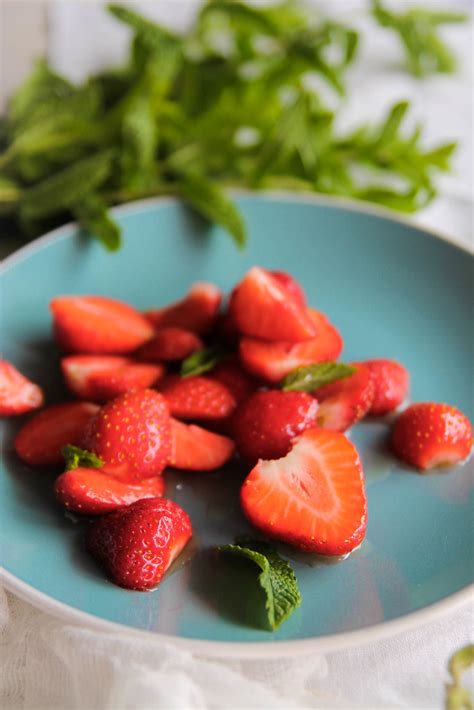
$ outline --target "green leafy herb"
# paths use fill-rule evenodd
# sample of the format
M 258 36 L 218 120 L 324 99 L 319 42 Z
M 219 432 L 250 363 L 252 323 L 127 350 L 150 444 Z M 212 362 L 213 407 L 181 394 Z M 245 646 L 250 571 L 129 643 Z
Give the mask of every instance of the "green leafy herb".
M 470 691 L 461 685 L 461 678 L 464 671 L 474 664 L 474 645 L 470 644 L 457 651 L 450 659 L 448 668 L 452 678 L 451 682 L 446 685 L 446 704 L 447 710 L 473 710 L 474 706 L 474 700 Z
M 295 391 L 312 392 L 323 386 L 347 377 L 356 372 L 355 368 L 346 364 L 329 361 L 297 368 L 288 374 L 283 380 L 281 386 L 284 391 Z
M 212 346 L 197 351 L 182 361 L 180 372 L 181 376 L 186 378 L 187 377 L 199 375 L 212 370 L 222 359 L 225 355 L 225 351 L 220 347 L 216 346 Z
M 258 578 L 266 597 L 265 603 L 269 627 L 273 630 L 277 629 L 301 604 L 301 596 L 295 575 L 289 563 L 281 557 L 271 545 L 261 541 L 243 538 L 234 545 L 229 544 L 218 548 L 223 553 L 237 555 L 250 560 L 261 569 Z M 246 594 L 244 589 L 241 594 Z
M 62 454 L 65 460 L 66 466 L 66 470 L 72 470 L 80 467 L 99 468 L 104 465 L 104 461 L 92 452 L 85 450 L 73 445 L 67 445 L 62 449 Z
M 455 71 L 456 65 L 454 56 L 438 34 L 438 27 L 443 24 L 464 22 L 468 17 L 464 14 L 460 13 L 419 8 L 412 8 L 400 13 L 396 13 L 389 10 L 384 6 L 381 0 L 372 0 L 372 11 L 375 18 L 381 26 L 387 27 L 397 33 L 405 50 L 408 68 L 411 73 L 419 77 L 437 72 L 448 73 Z
M 111 218 L 108 213 L 105 203 L 97 195 L 89 194 L 84 197 L 84 199 L 73 208 L 73 213 L 76 218 L 85 231 L 97 239 L 110 251 L 115 251 L 120 248 L 121 242 L 120 228 Z

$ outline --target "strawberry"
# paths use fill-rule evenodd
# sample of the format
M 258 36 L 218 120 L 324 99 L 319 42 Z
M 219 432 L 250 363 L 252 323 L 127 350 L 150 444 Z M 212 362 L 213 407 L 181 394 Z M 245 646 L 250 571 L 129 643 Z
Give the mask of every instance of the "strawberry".
M 230 392 L 238 405 L 252 395 L 259 386 L 257 381 L 242 369 L 237 359 L 229 358 L 222 361 L 209 373 L 209 377 L 223 384 Z
M 353 444 L 341 433 L 312 428 L 307 430 L 296 439 L 291 450 L 284 458 L 270 461 L 259 461 L 247 477 L 241 490 L 241 503 L 245 514 L 253 525 L 265 534 L 309 552 L 335 556 L 349 553 L 360 544 L 364 536 L 367 522 L 367 508 L 362 467 L 358 453 Z
M 189 330 L 201 336 L 206 335 L 211 331 L 216 323 L 222 297 L 221 291 L 212 284 L 204 282 L 196 282 L 182 300 L 161 309 L 153 309 L 145 313 L 145 316 L 155 329 L 159 329 L 172 326 Z
M 33 383 L 18 371 L 12 364 L 5 360 L 0 360 L 0 417 L 23 414 L 39 407 L 43 404 L 44 398 L 43 392 L 39 386 Z
M 289 341 L 294 342 L 305 341 L 316 336 L 317 330 L 307 312 L 293 295 L 279 281 L 268 272 L 258 267 L 254 267 L 247 274 L 234 291 L 230 303 L 230 311 L 238 329 L 242 334 L 274 341 Z
M 336 431 L 344 431 L 361 419 L 369 412 L 373 400 L 375 387 L 369 368 L 362 364 L 353 364 L 357 371 L 348 377 L 317 389 L 314 394 L 320 404 L 317 419 L 318 425 L 325 429 Z
M 133 483 L 124 482 L 96 468 L 82 467 L 67 471 L 57 478 L 54 487 L 56 498 L 66 509 L 72 512 L 87 515 L 100 515 L 145 498 L 153 498 L 162 496 L 165 488 L 164 478 L 160 476 L 149 478 Z
M 14 444 L 17 453 L 21 460 L 33 467 L 43 467 L 61 465 L 63 461 L 62 450 L 67 444 L 82 446 L 85 434 L 86 428 L 99 409 L 97 405 L 87 402 L 70 402 L 51 406 L 36 414 L 20 429 L 16 436 Z
M 168 404 L 161 393 L 148 389 L 129 392 L 103 405 L 89 424 L 85 437 L 84 448 L 88 449 L 105 461 L 105 470 L 130 481 L 159 475 L 169 462 L 171 453 L 171 428 Z
M 270 382 L 279 382 L 290 372 L 298 367 L 330 360 L 337 360 L 343 348 L 343 341 L 338 331 L 323 314 L 308 308 L 308 314 L 317 328 L 317 335 L 313 338 L 300 343 L 282 342 L 272 342 L 260 339 L 245 337 L 241 339 L 239 351 L 241 362 L 247 371 Z
M 450 405 L 437 403 L 417 403 L 407 408 L 397 419 L 393 427 L 391 441 L 393 451 L 398 458 L 410 465 L 422 470 L 428 470 L 434 467 L 454 465 L 466 459 L 470 454 L 473 442 L 473 434 L 470 422 L 460 410 Z
M 154 337 L 139 350 L 138 355 L 141 359 L 151 361 L 181 361 L 204 347 L 201 339 L 193 332 L 182 328 L 170 326 L 159 330 Z
M 86 533 L 86 546 L 88 550 L 104 569 L 113 582 L 125 588 L 143 591 L 150 590 L 159 584 L 164 574 L 175 558 L 180 554 L 192 535 L 191 521 L 185 511 L 172 501 L 160 498 L 147 498 L 112 512 L 93 522 Z
M 409 374 L 405 367 L 399 363 L 393 360 L 383 359 L 368 360 L 363 363 L 370 370 L 374 384 L 374 398 L 369 412 L 370 414 L 379 415 L 385 414 L 395 409 L 404 401 L 408 394 L 409 386 Z
M 238 451 L 244 458 L 253 463 L 260 459 L 277 459 L 287 454 L 295 437 L 307 429 L 316 426 L 318 404 L 315 398 L 303 392 L 286 392 L 275 390 L 269 390 L 255 393 L 240 406 L 234 415 L 233 432 Z
M 171 422 L 172 430 L 172 451 L 170 465 L 175 468 L 187 470 L 207 471 L 217 469 L 224 465 L 233 455 L 235 448 L 233 441 L 229 438 L 212 432 L 196 425 L 188 425 L 172 418 Z
M 102 403 L 121 395 L 131 389 L 144 389 L 156 383 L 164 373 L 164 368 L 157 364 L 149 364 L 137 363 L 130 359 L 121 356 L 99 355 L 73 355 L 62 358 L 61 365 L 63 375 L 69 390 L 80 398 Z
M 298 302 L 302 307 L 306 307 L 306 297 L 304 291 L 302 287 L 291 275 L 284 271 L 270 271 L 269 273 L 278 280 L 280 284 L 286 288 Z
M 160 387 L 160 389 L 168 403 L 172 416 L 185 420 L 204 420 L 225 419 L 235 410 L 236 402 L 230 391 L 223 384 L 205 376 L 195 376 L 184 378 L 177 376 L 168 376 Z
M 153 336 L 153 328 L 141 314 L 129 305 L 120 301 L 100 296 L 61 296 L 52 300 L 50 306 L 53 316 L 55 337 L 60 348 L 68 352 L 103 354 L 119 354 L 131 352 L 139 347 Z

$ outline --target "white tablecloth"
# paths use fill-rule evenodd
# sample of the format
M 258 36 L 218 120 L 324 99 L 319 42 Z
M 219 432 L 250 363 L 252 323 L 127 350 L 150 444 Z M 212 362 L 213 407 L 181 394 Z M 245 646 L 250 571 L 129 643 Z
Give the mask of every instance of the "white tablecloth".
M 0 622 L 2 629 L 0 696 L 4 708 L 140 709 L 151 708 L 356 708 L 441 708 L 443 701 L 449 655 L 474 638 L 474 604 L 470 604 L 438 621 L 387 640 L 323 656 L 310 654 L 293 660 L 213 661 L 146 639 L 120 634 L 93 631 L 54 619 L 0 589 Z M 360 16 L 360 0 L 340 0 L 330 3 L 331 11 L 342 12 L 365 31 L 361 58 L 350 74 L 351 89 L 341 122 L 347 125 L 382 113 L 391 101 L 408 97 L 413 103 L 413 118 L 426 120 L 429 140 L 459 139 L 460 145 L 453 174 L 441 180 L 441 195 L 434 204 L 414 218 L 416 222 L 447 233 L 464 245 L 472 242 L 472 26 L 454 26 L 445 32 L 459 54 L 461 69 L 455 77 L 433 77 L 420 83 L 397 69 L 397 43 Z M 64 0 L 53 4 L 50 15 L 50 55 L 56 66 L 77 80 L 101 64 L 121 59 L 128 35 L 122 27 L 104 19 L 101 3 Z M 194 12 L 196 3 L 185 0 L 134 3 L 141 9 L 178 27 Z

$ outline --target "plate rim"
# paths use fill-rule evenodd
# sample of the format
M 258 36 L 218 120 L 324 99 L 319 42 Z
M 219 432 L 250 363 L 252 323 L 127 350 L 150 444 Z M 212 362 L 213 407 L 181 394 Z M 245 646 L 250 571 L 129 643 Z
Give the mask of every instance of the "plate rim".
M 440 600 L 403 616 L 360 629 L 310 638 L 281 641 L 242 642 L 214 641 L 174 636 L 145 629 L 140 629 L 104 619 L 62 602 L 42 592 L 1 567 L 0 578 L 6 589 L 41 611 L 61 620 L 81 624 L 89 629 L 128 634 L 174 646 L 212 658 L 282 658 L 314 652 L 334 652 L 379 641 L 411 630 L 436 620 L 447 613 L 455 611 L 474 598 L 474 582 Z M 351 199 L 334 196 L 303 194 L 288 190 L 272 190 L 259 192 L 241 189 L 228 191 L 232 196 L 302 204 L 311 204 L 323 207 L 339 208 L 349 212 L 356 212 L 384 219 L 415 230 L 447 243 L 469 256 L 474 256 L 474 250 L 447 233 L 413 223 L 410 219 L 393 212 L 387 208 Z M 77 228 L 77 222 L 71 221 L 41 236 L 16 250 L 1 262 L 2 274 L 47 245 L 71 236 L 71 232 Z M 161 206 L 183 204 L 182 199 L 172 196 L 154 196 L 110 208 L 113 215 L 137 214 L 153 205 Z

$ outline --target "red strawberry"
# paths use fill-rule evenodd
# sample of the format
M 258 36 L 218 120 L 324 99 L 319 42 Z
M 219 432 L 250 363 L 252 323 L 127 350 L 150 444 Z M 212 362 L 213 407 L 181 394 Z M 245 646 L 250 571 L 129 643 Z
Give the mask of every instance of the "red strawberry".
M 234 291 L 230 303 L 230 311 L 240 332 L 247 335 L 274 341 L 287 341 L 296 342 L 308 340 L 316 336 L 316 328 L 308 314 L 298 301 L 279 281 L 268 272 L 258 267 L 254 267 L 247 274 Z
M 239 453 L 249 461 L 253 463 L 260 459 L 276 459 L 286 455 L 290 451 L 293 439 L 307 429 L 316 426 L 316 420 L 318 409 L 318 404 L 315 398 L 303 392 L 286 392 L 274 390 L 257 392 L 241 405 L 234 416 L 233 431 L 235 440 Z
M 258 387 L 258 382 L 242 369 L 237 360 L 229 358 L 221 362 L 209 373 L 209 377 L 223 384 L 230 392 L 238 404 L 247 399 L 253 394 Z
M 121 356 L 95 355 L 72 355 L 61 359 L 61 367 L 68 389 L 79 397 L 102 403 L 121 395 L 131 389 L 143 389 L 149 387 L 159 380 L 164 373 L 164 368 L 157 364 L 142 364 Z
M 426 470 L 439 466 L 448 466 L 461 462 L 469 456 L 473 442 L 473 434 L 470 422 L 460 410 L 450 405 L 437 403 L 417 403 L 406 409 L 397 419 L 392 431 L 392 448 L 396 456 L 408 464 L 422 470 Z
M 196 376 L 185 378 L 178 376 L 169 376 L 160 387 L 160 389 L 167 401 L 172 415 L 182 420 L 207 420 L 224 419 L 232 413 L 236 406 L 236 401 L 228 389 L 222 384 L 206 376 Z
M 195 352 L 203 348 L 203 342 L 196 334 L 186 329 L 170 326 L 159 330 L 155 336 L 140 349 L 138 355 L 141 359 L 151 361 L 180 361 L 186 358 Z
M 308 308 L 308 313 L 316 326 L 318 334 L 313 338 L 300 343 L 280 342 L 274 342 L 253 338 L 242 338 L 239 351 L 242 363 L 246 370 L 270 382 L 279 382 L 290 372 L 298 367 L 330 360 L 337 360 L 343 348 L 343 341 L 338 331 L 323 314 Z
M 153 498 L 162 496 L 165 488 L 165 483 L 162 476 L 153 477 L 132 483 L 126 483 L 98 469 L 90 468 L 77 468 L 66 472 L 57 478 L 54 487 L 55 494 L 59 502 L 69 511 L 86 515 L 100 515 L 145 498 Z
M 270 271 L 269 273 L 281 283 L 292 295 L 298 302 L 302 307 L 306 307 L 306 297 L 304 291 L 302 287 L 291 275 L 284 271 Z
M 20 373 L 12 364 L 5 360 L 0 360 L 0 417 L 23 414 L 39 407 L 43 404 L 44 396 L 40 387 L 33 383 Z
M 207 471 L 217 469 L 224 465 L 233 455 L 235 448 L 233 441 L 229 438 L 212 432 L 196 425 L 188 425 L 173 419 L 171 420 L 172 428 L 173 444 L 170 465 L 175 468 L 188 470 Z
M 292 449 L 284 458 L 274 461 L 259 461 L 245 481 L 241 490 L 241 501 L 244 512 L 252 524 L 265 534 L 293 545 L 305 551 L 328 555 L 340 555 L 347 554 L 360 544 L 364 536 L 367 522 L 367 509 L 362 468 L 358 452 L 352 443 L 341 433 L 321 430 L 313 428 L 306 431 L 296 439 Z
M 172 501 L 160 498 L 148 498 L 136 502 L 100 518 L 92 523 L 86 534 L 86 545 L 88 550 L 101 565 L 112 580 L 119 586 L 142 591 L 150 590 L 159 584 L 164 574 L 173 561 L 180 553 L 192 536 L 191 522 L 185 511 Z
M 20 430 L 16 436 L 14 445 L 17 453 L 21 460 L 34 467 L 43 467 L 61 465 L 63 461 L 62 450 L 67 444 L 82 446 L 87 425 L 98 411 L 100 407 L 88 402 L 69 402 L 48 407 L 31 418 Z
M 199 282 L 194 284 L 188 293 L 182 300 L 161 309 L 155 309 L 148 311 L 145 315 L 149 322 L 156 328 L 177 327 L 189 330 L 199 335 L 207 335 L 213 328 L 216 322 L 222 297 L 221 291 L 214 284 Z
M 102 354 L 118 354 L 131 352 L 139 347 L 152 337 L 153 329 L 143 316 L 129 305 L 120 301 L 100 296 L 61 296 L 52 300 L 50 306 L 53 315 L 55 336 L 58 344 L 63 350 L 70 352 Z
M 169 462 L 171 453 L 171 428 L 168 403 L 161 394 L 153 390 L 145 389 L 127 393 L 104 405 L 89 424 L 85 439 L 85 448 L 93 452 L 105 461 L 105 470 L 128 480 L 152 477 L 160 474 Z
M 355 373 L 345 378 L 315 390 L 314 394 L 320 404 L 317 419 L 318 425 L 325 429 L 336 431 L 344 431 L 361 419 L 369 412 L 373 400 L 375 387 L 368 367 L 359 363 L 354 365 L 357 369 Z
M 394 360 L 382 359 L 373 360 L 365 361 L 363 364 L 369 368 L 374 382 L 374 398 L 369 412 L 370 414 L 379 415 L 385 414 L 395 409 L 404 401 L 408 394 L 409 386 L 409 374 L 405 367 Z

